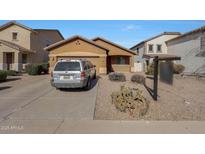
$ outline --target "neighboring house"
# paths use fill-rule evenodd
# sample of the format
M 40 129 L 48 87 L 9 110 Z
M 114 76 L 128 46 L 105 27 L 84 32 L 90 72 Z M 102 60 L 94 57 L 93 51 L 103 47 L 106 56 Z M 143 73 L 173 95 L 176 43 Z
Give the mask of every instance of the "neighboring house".
M 34 64 L 37 63 L 48 62 L 48 52 L 44 50 L 45 47 L 64 39 L 60 32 L 58 30 L 40 29 L 32 29 L 14 21 L 12 21 L 0 26 L 0 70 L 13 70 L 20 71 L 26 66 L 24 65 L 30 63 Z
M 74 36 L 70 38 L 59 42 L 58 42 L 47 47 L 44 49 L 50 52 L 49 56 L 50 58 L 50 69 L 52 70 L 56 62 L 60 59 L 66 59 L 75 58 L 80 59 L 78 58 L 86 59 L 90 60 L 96 67 L 97 74 L 105 74 L 112 71 L 123 72 L 131 72 L 131 67 L 133 67 L 133 58 L 135 54 L 130 50 L 116 44 L 107 40 L 100 38 L 96 38 L 92 40 L 87 39 L 80 36 Z
M 185 66 L 185 70 L 184 73 L 192 74 L 197 73 L 205 73 L 205 26 L 203 27 L 202 27 L 186 33 L 176 38 L 170 40 L 166 42 L 168 49 L 168 53 L 170 54 L 174 54 L 181 57 L 181 61 L 177 61 L 176 63 L 179 63 Z
M 156 36 L 155 36 L 143 41 L 132 47 L 130 49 L 136 52 L 138 56 L 135 57 L 135 71 L 139 72 L 144 71 L 145 71 L 147 67 L 151 62 L 151 61 L 145 58 L 144 59 L 144 55 L 163 55 L 167 54 L 167 47 L 165 42 L 168 40 L 175 38 L 181 35 L 179 32 L 165 32 L 160 34 Z

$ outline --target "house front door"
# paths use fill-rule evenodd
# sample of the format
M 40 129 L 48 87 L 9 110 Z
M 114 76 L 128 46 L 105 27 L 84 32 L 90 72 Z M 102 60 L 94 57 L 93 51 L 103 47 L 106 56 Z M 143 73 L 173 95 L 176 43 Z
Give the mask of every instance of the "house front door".
M 13 62 L 13 53 L 6 53 L 6 58 L 7 70 L 11 70 Z
M 111 56 L 107 56 L 107 73 L 109 73 L 113 71 L 112 69 L 111 60 Z

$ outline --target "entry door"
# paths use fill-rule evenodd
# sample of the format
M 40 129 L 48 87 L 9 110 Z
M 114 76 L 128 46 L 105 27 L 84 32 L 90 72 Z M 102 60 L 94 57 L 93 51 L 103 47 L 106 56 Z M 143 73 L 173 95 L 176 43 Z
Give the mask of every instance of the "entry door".
M 111 62 L 111 56 L 107 56 L 107 72 L 109 73 L 113 71 L 112 69 Z
M 11 70 L 12 65 L 11 65 L 13 62 L 13 53 L 6 53 L 6 60 L 7 66 L 7 70 Z

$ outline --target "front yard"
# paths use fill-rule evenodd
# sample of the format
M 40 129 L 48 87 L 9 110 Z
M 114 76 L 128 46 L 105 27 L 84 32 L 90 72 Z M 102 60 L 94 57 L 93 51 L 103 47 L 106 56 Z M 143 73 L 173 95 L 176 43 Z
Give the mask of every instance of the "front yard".
M 198 80 L 194 78 L 190 77 L 185 77 L 185 78 L 178 76 L 174 76 L 174 82 L 172 86 L 166 84 L 159 81 L 158 95 L 159 95 L 158 101 L 154 101 L 144 86 L 140 84 L 131 83 L 130 79 L 132 74 L 126 74 L 126 82 L 114 82 L 109 80 L 107 76 L 101 76 L 100 81 L 99 79 L 98 93 L 96 102 L 94 119 L 99 120 L 139 120 L 131 116 L 127 113 L 118 111 L 112 103 L 111 94 L 112 92 L 119 91 L 120 87 L 124 85 L 131 87 L 138 88 L 143 91 L 143 94 L 149 102 L 149 108 L 147 114 L 140 119 L 144 120 L 177 120 L 175 121 L 182 120 L 205 120 L 205 79 L 200 79 Z M 147 78 L 146 79 L 146 83 L 148 87 L 152 88 L 152 80 Z

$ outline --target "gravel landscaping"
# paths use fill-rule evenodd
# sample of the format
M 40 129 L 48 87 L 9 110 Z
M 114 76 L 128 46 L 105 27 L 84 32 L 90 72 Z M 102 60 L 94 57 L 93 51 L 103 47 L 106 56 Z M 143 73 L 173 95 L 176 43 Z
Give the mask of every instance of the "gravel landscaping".
M 128 86 L 132 88 L 138 88 L 143 91 L 143 95 L 149 102 L 149 108 L 147 114 L 140 119 L 141 120 L 177 120 L 175 121 L 182 120 L 205 120 L 205 79 L 198 79 L 191 77 L 182 77 L 178 75 L 174 76 L 174 81 L 173 85 L 166 84 L 159 81 L 158 95 L 159 95 L 158 101 L 154 101 L 147 90 L 142 84 L 132 83 L 130 79 L 132 75 L 130 72 L 129 74 L 125 74 L 126 76 L 126 82 L 110 81 L 107 76 L 103 76 L 99 79 L 98 92 L 95 109 L 94 119 L 102 120 L 140 120 L 133 116 L 132 116 L 125 112 L 121 112 L 117 110 L 114 104 L 112 104 L 111 94 L 114 92 L 119 91 L 121 86 L 124 85 Z M 152 89 L 152 79 L 146 78 L 146 85 Z

